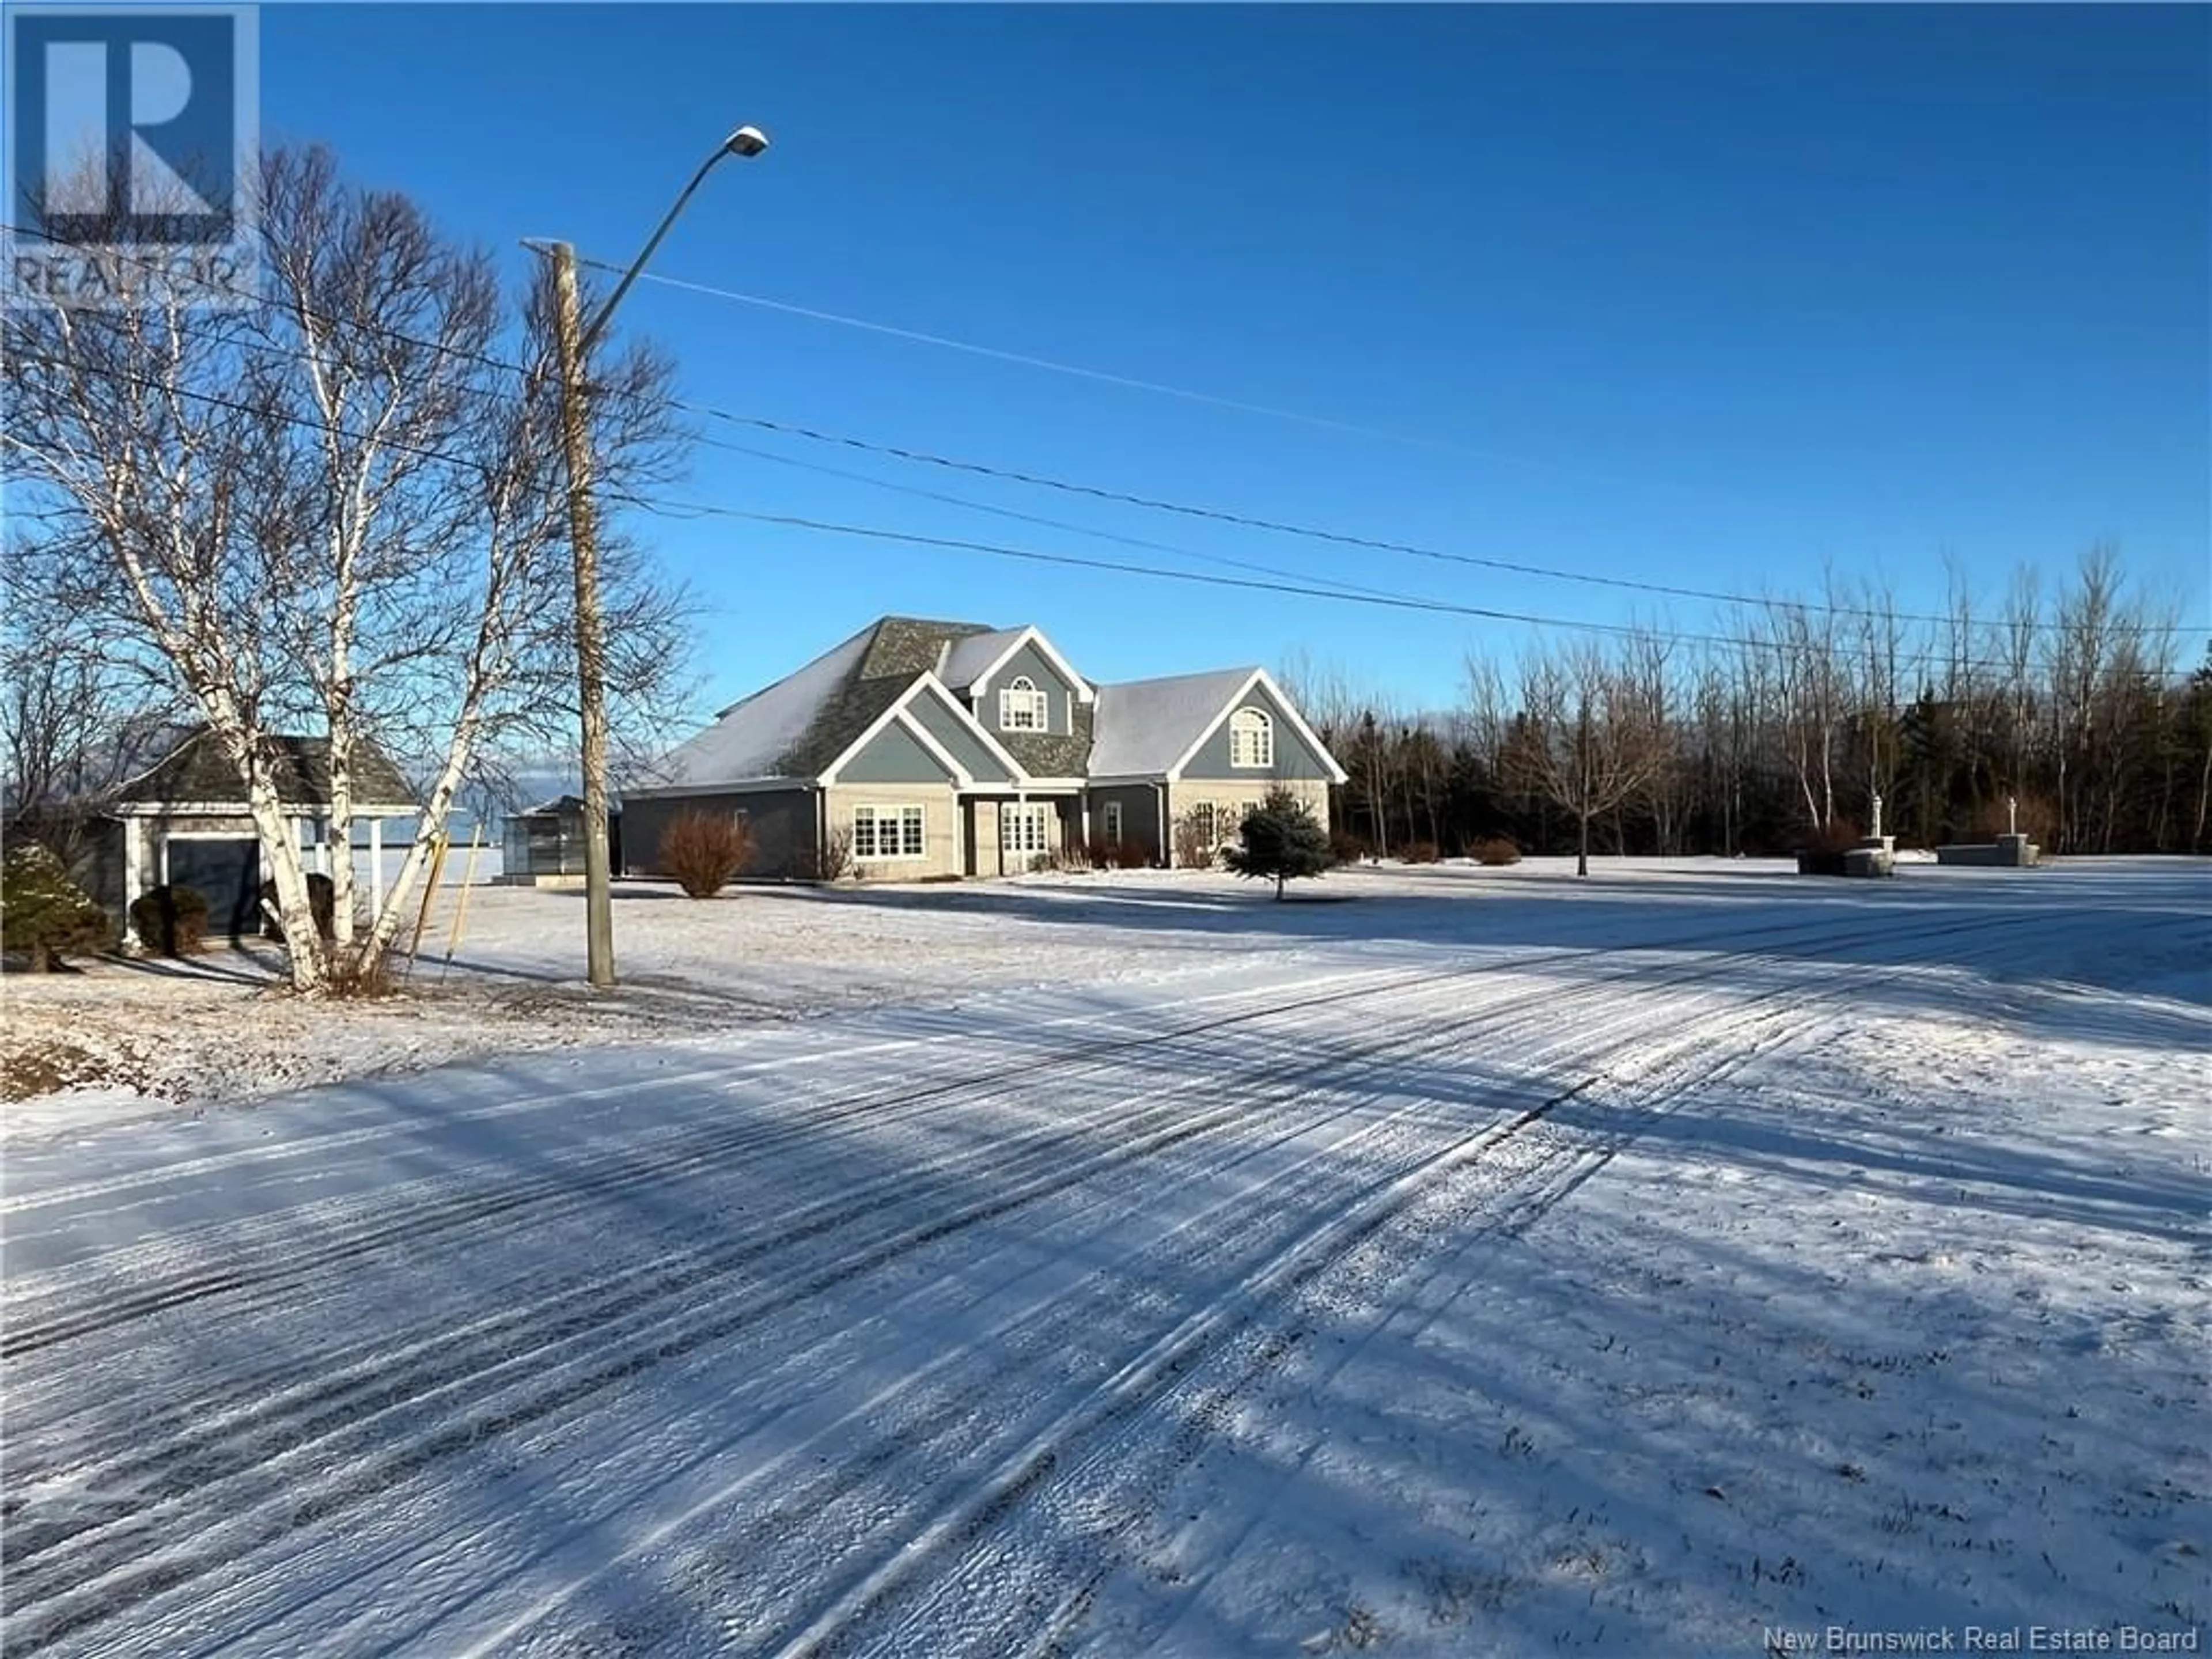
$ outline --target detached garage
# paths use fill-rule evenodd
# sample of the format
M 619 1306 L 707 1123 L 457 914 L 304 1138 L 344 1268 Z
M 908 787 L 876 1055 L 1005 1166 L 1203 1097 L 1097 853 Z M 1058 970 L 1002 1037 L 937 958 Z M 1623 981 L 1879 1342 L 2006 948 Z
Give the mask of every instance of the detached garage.
M 88 888 L 128 933 L 130 904 L 144 893 L 163 884 L 191 886 L 208 900 L 212 936 L 246 937 L 260 932 L 260 888 L 265 876 L 258 839 L 246 798 L 246 781 L 204 728 L 189 734 L 158 764 L 122 787 L 106 806 L 107 832 L 100 837 Z M 333 851 L 327 843 L 331 797 L 327 738 L 280 736 L 268 738 L 262 759 L 312 870 L 329 873 Z M 412 818 L 420 810 L 404 776 L 382 750 L 365 742 L 356 744 L 353 770 L 354 816 L 368 823 L 370 851 L 368 897 L 372 911 L 382 904 L 382 826 L 389 818 Z

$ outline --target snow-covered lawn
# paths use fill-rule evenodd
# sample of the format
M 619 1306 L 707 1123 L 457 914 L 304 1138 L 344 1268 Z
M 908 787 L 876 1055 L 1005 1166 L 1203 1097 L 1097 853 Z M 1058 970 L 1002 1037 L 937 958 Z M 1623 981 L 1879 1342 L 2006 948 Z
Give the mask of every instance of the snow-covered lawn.
M 3 1649 L 19 1654 L 817 1654 L 1783 1653 L 1933 1631 L 1953 1640 L 2206 1640 L 2212 1524 L 2206 1341 L 2212 866 L 2114 860 L 2027 872 L 1909 868 L 1890 883 L 1824 882 L 1718 860 L 1607 867 L 1582 884 L 1547 866 L 1343 872 L 1291 905 L 1218 878 L 1145 874 L 832 894 L 763 889 L 702 906 L 635 889 L 617 908 L 623 989 L 582 992 L 579 898 L 478 890 L 449 970 L 441 908 L 410 1000 L 320 1013 L 258 994 L 252 958 L 7 982 L 9 1040 L 139 1059 L 150 1093 L 62 1093 L 7 1108 Z

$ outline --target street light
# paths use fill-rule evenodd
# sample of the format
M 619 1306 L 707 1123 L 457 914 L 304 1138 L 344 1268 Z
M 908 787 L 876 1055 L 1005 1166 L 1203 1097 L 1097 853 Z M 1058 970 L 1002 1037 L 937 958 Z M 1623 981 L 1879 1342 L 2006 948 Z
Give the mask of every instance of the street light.
M 725 157 L 756 158 L 769 148 L 769 137 L 758 127 L 748 125 L 737 128 L 715 151 L 707 157 L 623 276 L 583 331 L 582 346 L 586 352 L 605 327 L 610 317 L 708 173 Z
M 600 609 L 585 361 L 613 312 L 704 179 L 725 156 L 755 157 L 767 149 L 769 139 L 757 126 L 741 125 L 708 156 L 587 326 L 581 324 L 574 248 L 564 241 L 551 245 L 556 283 L 554 321 L 561 381 L 561 416 L 568 477 L 568 503 L 574 555 L 585 833 L 588 979 L 598 988 L 615 984 L 611 892 L 604 621 Z

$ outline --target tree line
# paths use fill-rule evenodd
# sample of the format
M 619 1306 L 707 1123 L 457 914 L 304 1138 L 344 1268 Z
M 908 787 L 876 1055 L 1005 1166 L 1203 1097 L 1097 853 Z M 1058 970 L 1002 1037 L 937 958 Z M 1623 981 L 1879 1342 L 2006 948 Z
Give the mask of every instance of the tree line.
M 1458 856 L 1483 838 L 1504 835 L 1530 853 L 1768 855 L 1844 843 L 1870 830 L 1880 797 L 1881 829 L 1910 846 L 1986 839 L 2014 823 L 2057 854 L 2212 852 L 2212 648 L 2190 660 L 2176 612 L 2130 585 L 2115 549 L 2099 545 L 2055 585 L 2027 571 L 1984 613 L 1954 573 L 1943 611 L 1911 616 L 1882 585 L 1828 580 L 1815 599 L 1738 605 L 1697 635 L 1656 627 L 1528 648 L 1512 662 L 1469 656 L 1456 708 L 1411 713 L 1362 691 L 1348 670 L 1303 655 L 1284 666 L 1285 684 L 1350 775 L 1332 804 L 1339 835 L 1379 855 Z

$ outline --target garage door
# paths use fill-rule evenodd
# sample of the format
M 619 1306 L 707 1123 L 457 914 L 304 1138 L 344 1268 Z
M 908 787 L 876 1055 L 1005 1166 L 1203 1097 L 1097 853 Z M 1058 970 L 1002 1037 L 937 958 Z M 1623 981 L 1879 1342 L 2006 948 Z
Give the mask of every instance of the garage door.
M 251 838 L 224 839 L 171 838 L 166 842 L 167 878 L 172 886 L 191 886 L 206 899 L 210 912 L 208 927 L 210 936 L 248 937 L 258 932 L 258 863 L 257 842 Z

